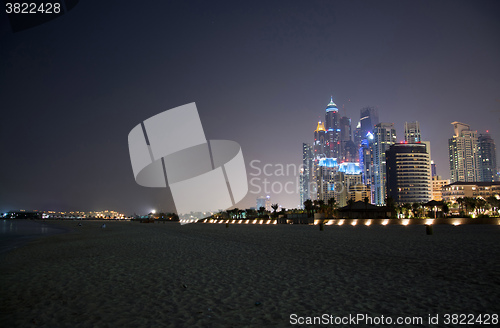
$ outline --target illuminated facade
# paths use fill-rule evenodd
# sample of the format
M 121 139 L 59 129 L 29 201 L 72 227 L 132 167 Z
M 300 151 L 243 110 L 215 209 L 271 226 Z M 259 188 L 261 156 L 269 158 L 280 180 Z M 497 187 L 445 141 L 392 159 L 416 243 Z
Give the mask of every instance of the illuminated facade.
M 396 143 L 396 131 L 393 123 L 380 123 L 375 126 L 373 136 L 373 141 L 371 144 L 372 154 L 373 158 L 370 170 L 372 194 L 372 202 L 377 205 L 385 205 L 386 191 L 386 159 L 385 152 L 389 150 L 390 146 Z
M 469 197 L 480 197 L 486 199 L 491 196 L 494 196 L 498 199 L 500 199 L 500 182 L 457 182 L 447 185 L 442 188 L 442 193 L 443 201 L 452 203 L 455 203 L 458 198 Z
M 325 125 L 327 132 L 328 138 L 327 136 L 328 143 L 327 141 L 328 150 L 327 157 L 341 159 L 341 136 L 340 121 L 340 117 L 337 106 L 333 101 L 332 97 L 330 102 L 326 108 L 325 121 Z
M 460 181 L 467 182 L 471 182 L 482 181 L 481 156 L 478 147 L 477 131 L 471 131 L 469 125 L 458 122 L 453 122 L 454 130 L 454 136 L 449 139 L 449 151 L 451 183 Z
M 325 124 L 320 121 L 319 121 L 316 129 L 314 132 L 314 143 L 313 148 L 314 154 L 313 154 L 315 159 L 328 157 L 327 154 L 329 153 L 328 144 L 328 136 L 324 125 Z
M 441 177 L 436 175 L 432 176 L 432 200 L 439 201 L 443 200 L 442 193 L 442 188 L 445 186 L 450 184 L 450 180 L 448 179 L 441 179 Z
M 480 134 L 478 138 L 478 144 L 481 160 L 482 181 L 487 182 L 491 182 L 498 181 L 497 167 L 496 162 L 496 149 L 494 141 L 489 134 Z
M 410 144 L 402 143 L 391 145 L 386 154 L 387 192 L 387 196 L 393 198 L 396 203 L 425 203 L 431 200 L 432 196 L 431 181 L 431 177 L 430 156 L 427 150 L 427 146 L 422 143 L 414 143 Z
M 349 191 L 349 199 L 350 199 L 355 202 L 361 201 L 364 202 L 365 198 L 369 198 L 367 199 L 370 200 L 370 196 L 371 190 L 369 184 L 368 186 L 363 184 L 356 184 L 358 185 L 354 185 L 350 186 Z
M 256 199 L 256 208 L 258 211 L 262 207 L 266 208 L 266 197 L 262 196 L 261 196 Z
M 300 169 L 300 207 L 303 209 L 304 203 L 307 199 L 311 199 L 310 191 L 312 178 L 313 166 L 314 161 L 313 148 L 312 146 L 306 143 L 303 143 L 303 148 L 302 165 Z
M 337 181 L 338 177 L 338 166 L 335 159 L 331 158 L 328 158 L 317 161 L 315 169 L 315 178 L 317 190 L 317 194 L 316 199 L 321 200 L 326 204 L 331 197 L 336 199 L 335 185 Z
M 378 111 L 376 108 L 372 107 L 365 107 L 360 110 L 360 135 L 361 139 L 367 138 L 366 137 L 369 132 L 373 134 L 374 130 L 374 128 L 379 122 Z
M 404 126 L 405 132 L 405 142 L 408 143 L 416 143 L 421 142 L 421 136 L 420 132 L 419 123 L 418 121 L 414 122 L 405 122 Z
M 351 122 L 350 118 L 346 117 L 341 117 L 339 126 L 340 130 L 340 162 L 347 161 L 351 162 L 356 160 L 356 155 L 355 146 L 352 140 L 351 126 Z

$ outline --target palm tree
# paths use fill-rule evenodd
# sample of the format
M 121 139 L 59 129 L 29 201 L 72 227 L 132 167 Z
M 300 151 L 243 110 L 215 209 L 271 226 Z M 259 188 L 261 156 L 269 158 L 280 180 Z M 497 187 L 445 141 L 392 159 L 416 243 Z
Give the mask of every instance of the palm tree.
M 487 203 L 483 198 L 478 198 L 480 197 L 476 198 L 476 203 L 479 213 L 484 213 L 485 209 L 486 209 Z
M 259 215 L 263 217 L 265 212 L 265 207 L 261 207 L 263 206 L 259 207 Z
M 419 214 L 420 204 L 416 202 L 412 204 L 412 208 L 414 216 L 415 217 L 419 217 Z
M 396 205 L 394 199 L 390 196 L 386 198 L 385 202 L 387 207 L 391 213 L 391 217 L 394 217 L 395 215 L 396 209 Z M 368 201 L 368 197 L 365 197 L 365 208 L 367 207 Z
M 443 202 L 442 209 L 442 211 L 445 217 L 446 217 L 446 216 L 449 212 L 449 207 L 447 203 L 445 202 Z
M 308 214 L 308 217 L 310 217 L 312 216 L 312 212 L 314 208 L 313 202 L 309 199 L 307 199 L 304 203 L 304 208 Z
M 459 212 L 462 214 L 460 215 L 464 215 L 463 210 L 463 206 L 465 203 L 465 199 L 462 197 L 460 197 L 456 199 L 456 201 L 459 205 Z
M 328 200 L 328 205 L 326 209 L 325 213 L 327 217 L 333 217 L 335 213 L 336 204 L 335 197 L 334 199 L 333 197 Z
M 272 204 L 271 207 L 273 210 L 273 216 L 276 216 L 276 212 L 278 208 L 279 205 L 277 204 Z
M 477 202 L 476 198 L 470 197 L 465 197 L 464 200 L 467 214 L 468 216 L 470 212 L 475 210 L 476 206 L 477 206 Z
M 490 196 L 486 199 L 488 203 L 489 204 L 490 204 L 492 211 L 497 212 L 500 207 L 500 200 L 498 199 L 494 196 Z
M 411 210 L 412 206 L 410 203 L 405 203 L 404 202 L 403 207 L 405 214 L 405 218 L 409 218 L 409 211 Z

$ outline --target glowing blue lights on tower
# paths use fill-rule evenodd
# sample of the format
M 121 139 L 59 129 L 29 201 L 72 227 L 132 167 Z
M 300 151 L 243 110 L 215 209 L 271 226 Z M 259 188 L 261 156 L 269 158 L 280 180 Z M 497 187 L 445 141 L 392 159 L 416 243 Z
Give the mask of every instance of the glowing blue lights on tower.
M 339 169 L 338 170 L 339 172 L 343 172 L 346 174 L 361 174 L 362 170 L 359 165 L 359 163 L 351 162 L 344 162 L 339 165 Z
M 326 167 L 331 168 L 338 167 L 337 159 L 335 158 L 320 158 L 318 164 L 318 166 L 322 167 Z

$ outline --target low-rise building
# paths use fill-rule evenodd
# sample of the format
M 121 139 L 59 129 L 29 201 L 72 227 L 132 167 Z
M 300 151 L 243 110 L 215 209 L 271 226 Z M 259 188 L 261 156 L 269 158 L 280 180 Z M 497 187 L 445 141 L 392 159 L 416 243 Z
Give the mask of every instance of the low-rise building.
M 443 200 L 442 193 L 442 188 L 445 186 L 450 184 L 450 180 L 448 179 L 443 179 L 442 180 L 440 176 L 434 175 L 436 176 L 432 176 L 432 200 L 439 201 Z
M 485 199 L 491 196 L 500 196 L 500 182 L 464 182 L 461 181 L 446 185 L 442 189 L 442 197 L 445 202 L 455 203 L 458 198 L 469 197 L 481 197 Z

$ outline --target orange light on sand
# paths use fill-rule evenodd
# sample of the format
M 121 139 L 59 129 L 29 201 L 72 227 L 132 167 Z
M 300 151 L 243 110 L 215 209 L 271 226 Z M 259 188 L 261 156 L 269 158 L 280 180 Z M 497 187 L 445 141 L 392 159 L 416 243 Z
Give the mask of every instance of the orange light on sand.
M 410 220 L 408 219 L 406 219 L 402 221 L 402 225 L 407 226 L 408 225 Z
M 210 219 L 209 223 L 213 223 L 213 219 Z
M 340 226 L 344 224 L 344 220 L 339 220 L 338 225 Z
M 335 222 L 335 220 L 331 219 L 330 221 L 329 219 L 325 225 L 333 225 Z
M 277 223 L 277 221 L 275 219 L 273 223 L 275 226 Z
M 249 220 L 245 220 L 245 224 L 248 224 L 249 222 Z
M 256 218 L 253 222 L 253 224 L 256 224 L 257 222 Z
M 357 220 L 353 220 L 351 223 L 352 227 L 353 226 L 357 225 Z
M 242 220 L 238 220 L 238 224 L 241 224 L 242 222 Z
M 454 221 L 452 224 L 455 226 L 457 226 L 461 224 L 461 222 L 459 221 Z
M 370 226 L 372 222 L 371 220 L 367 220 L 365 223 L 366 226 Z
M 383 224 L 384 226 L 388 224 L 390 222 L 388 221 L 390 220 L 386 219 L 382 222 L 382 226 Z
M 428 225 L 432 225 L 434 221 L 434 219 L 427 219 L 425 224 Z

